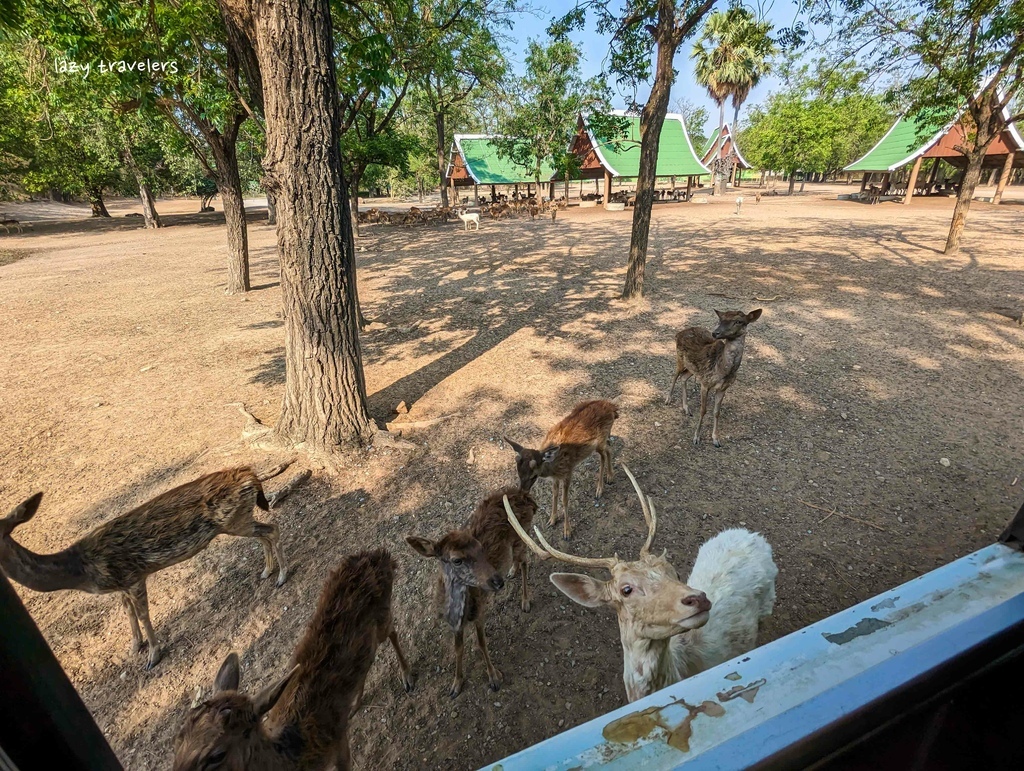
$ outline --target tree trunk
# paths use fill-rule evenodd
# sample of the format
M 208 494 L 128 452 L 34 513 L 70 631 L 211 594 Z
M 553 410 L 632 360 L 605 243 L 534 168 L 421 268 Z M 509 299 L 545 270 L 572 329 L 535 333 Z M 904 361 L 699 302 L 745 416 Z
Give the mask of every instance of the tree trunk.
M 92 187 L 88 189 L 88 196 L 92 210 L 91 217 L 111 217 L 104 204 L 102 187 Z
M 622 298 L 627 299 L 643 295 L 646 262 L 650 225 L 656 182 L 656 170 L 661 132 L 667 112 L 670 91 L 674 77 L 673 62 L 676 46 L 659 39 L 657 46 L 657 60 L 655 76 L 649 98 L 642 111 L 640 128 L 641 138 L 640 157 L 633 216 L 629 258 Z
M 439 177 L 441 188 L 441 207 L 447 207 L 451 205 L 448 195 L 446 181 L 447 162 L 446 155 L 446 135 L 444 117 L 443 112 L 435 112 L 434 117 L 436 140 L 436 151 Z
M 794 191 L 795 183 L 795 172 L 790 172 L 789 176 L 789 180 L 788 195 L 792 195 Z
M 370 440 L 376 431 L 368 413 L 357 325 L 354 249 L 346 183 L 342 174 L 339 110 L 329 0 L 279 0 L 271 4 L 250 0 L 219 0 L 222 8 L 249 28 L 259 58 L 264 85 L 267 134 L 267 150 L 264 165 L 278 204 L 280 219 L 278 228 L 285 335 L 286 384 L 282 409 L 276 431 L 288 440 L 322 450 Z
M 1002 168 L 995 193 L 992 200 L 992 204 L 1000 204 L 1003 194 L 1012 174 L 1015 152 L 1009 152 Z
M 723 138 L 725 109 L 724 101 L 719 104 L 720 110 L 720 117 L 719 132 L 717 140 L 716 164 L 715 169 L 715 195 L 725 196 L 725 175 L 721 169 L 722 167 L 720 162 L 724 156 L 724 143 Z
M 213 145 L 217 169 L 217 185 L 222 201 L 227 229 L 228 253 L 228 278 L 225 293 L 230 294 L 249 292 L 250 286 L 246 219 L 235 144 L 228 142 L 221 142 Z
M 981 179 L 983 162 L 988 142 L 984 146 L 974 148 L 968 158 L 968 164 L 963 175 L 944 252 L 947 255 L 954 255 L 958 253 L 961 239 L 967 216 L 975 190 Z
M 135 161 L 130 145 L 126 139 L 121 156 L 122 162 L 134 176 L 139 187 L 145 225 L 149 229 L 155 229 L 163 226 L 156 210 L 154 197 L 150 186 L 141 169 Z
M 277 221 L 277 213 L 275 197 L 271 191 L 266 191 L 268 214 L 268 225 L 276 225 Z

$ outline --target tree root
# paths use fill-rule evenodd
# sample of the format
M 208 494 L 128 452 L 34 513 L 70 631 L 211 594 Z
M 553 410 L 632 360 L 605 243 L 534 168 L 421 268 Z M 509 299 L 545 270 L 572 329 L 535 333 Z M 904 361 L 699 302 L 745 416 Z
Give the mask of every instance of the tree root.
M 1024 326 L 1024 311 L 1020 310 L 1015 310 L 1011 308 L 1005 308 L 1001 307 L 989 309 L 991 312 L 1010 319 L 1015 322 L 1018 326 Z
M 273 509 L 296 489 L 310 478 L 313 473 L 309 470 L 305 470 L 296 475 L 283 486 L 266 496 L 270 508 Z

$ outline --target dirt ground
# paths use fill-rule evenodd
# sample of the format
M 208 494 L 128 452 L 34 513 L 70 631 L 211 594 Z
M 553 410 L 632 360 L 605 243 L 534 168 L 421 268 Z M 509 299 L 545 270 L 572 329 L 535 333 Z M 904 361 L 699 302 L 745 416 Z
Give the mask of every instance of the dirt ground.
M 341 555 L 372 545 L 391 547 L 401 566 L 395 600 L 398 629 L 419 677 L 414 694 L 403 693 L 391 649 L 382 647 L 351 735 L 358 768 L 476 768 L 625 703 L 616 619 L 569 603 L 546 579 L 555 566 L 534 563 L 534 610 L 524 615 L 509 587 L 498 596 L 488 623 L 489 645 L 506 683 L 492 694 L 475 644 L 467 644 L 467 687 L 451 700 L 452 638 L 429 604 L 433 567 L 404 545 L 405 534 L 436 536 L 463 521 L 481 495 L 515 479 L 513 457 L 500 436 L 531 444 L 580 399 L 618 399 L 616 463 L 628 463 L 659 508 L 658 541 L 684 575 L 702 541 L 726 527 L 745 526 L 766 534 L 780 569 L 776 610 L 763 628 L 763 642 L 777 638 L 993 541 L 1022 500 L 1024 331 L 988 309 L 1024 301 L 1024 190 L 1012 188 L 1003 207 L 974 203 L 960 257 L 941 255 L 953 200 L 870 206 L 834 199 L 845 186 L 810 186 L 803 197 L 748 199 L 737 216 L 732 202 L 656 206 L 645 303 L 628 308 L 619 301 L 631 214 L 575 209 L 551 221 L 484 221 L 478 233 L 448 227 L 365 227 L 358 254 L 363 307 L 375 323 L 362 339 L 371 413 L 379 422 L 448 419 L 405 434 L 419 453 L 377 448 L 349 459 L 337 475 L 316 469 L 312 481 L 268 516 L 278 523 L 293 572 L 283 589 L 258 579 L 262 558 L 256 542 L 221 537 L 195 559 L 155 575 L 148 583 L 152 618 L 167 655 L 151 673 L 129 649 L 129 626 L 115 597 L 18 591 L 127 769 L 168 768 L 171 741 L 198 686 L 209 688 L 222 658 L 233 649 L 243 657 L 243 684 L 256 689 L 281 673 L 328 572 Z M 162 201 L 167 228 L 150 232 L 122 214 L 139 208 L 133 202 L 113 203 L 110 221 L 79 219 L 80 209 L 43 212 L 32 233 L 0 237 L 0 310 L 5 335 L 0 355 L 0 500 L 5 511 L 37 489 L 47 493 L 38 516 L 15 532 L 22 544 L 41 553 L 61 549 L 92 527 L 172 486 L 234 463 L 268 468 L 286 457 L 256 451 L 241 442 L 241 402 L 268 424 L 277 419 L 284 377 L 276 244 L 263 210 L 253 210 L 249 232 L 254 290 L 245 297 L 224 296 L 226 248 L 221 214 L 195 214 L 195 201 Z M 722 411 L 723 448 L 695 447 L 679 401 L 662 403 L 673 371 L 675 330 L 714 323 L 713 308 L 757 308 L 765 313 L 749 330 L 746 359 Z M 576 525 L 571 549 L 587 555 L 636 554 L 645 533 L 637 501 L 623 473 L 595 504 L 593 457 L 576 477 L 570 502 Z M 28 220 L 30 207 L 9 205 L 6 213 Z M 547 508 L 550 489 L 542 483 L 538 499 Z

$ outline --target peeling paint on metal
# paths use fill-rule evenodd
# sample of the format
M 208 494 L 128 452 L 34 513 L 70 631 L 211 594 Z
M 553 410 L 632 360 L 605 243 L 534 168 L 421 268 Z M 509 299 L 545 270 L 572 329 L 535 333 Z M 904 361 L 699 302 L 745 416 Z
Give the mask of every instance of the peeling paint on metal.
M 891 609 L 895 607 L 895 602 L 900 599 L 898 595 L 889 597 L 882 601 L 870 607 L 871 612 L 877 612 L 883 609 Z
M 764 677 L 745 686 L 738 685 L 732 688 L 728 691 L 717 693 L 717 698 L 722 702 L 728 701 L 738 697 L 743 699 L 749 703 L 753 703 L 759 689 L 768 682 Z
M 741 675 L 737 672 L 733 672 L 725 676 L 725 680 L 726 679 L 733 681 L 737 681 L 741 679 Z
M 839 645 L 843 645 L 859 637 L 866 636 L 886 627 L 891 626 L 891 622 L 873 617 L 862 618 L 858 623 L 839 633 L 832 634 L 826 633 L 821 634 L 828 642 Z
M 682 700 L 676 700 L 662 707 L 652 707 L 628 714 L 606 725 L 601 732 L 605 740 L 618 744 L 630 744 L 649 737 L 659 728 L 664 732 L 664 739 L 668 745 L 682 752 L 689 752 L 689 742 L 692 735 L 692 722 L 700 713 L 715 718 L 725 715 L 725 709 L 714 701 L 705 701 L 695 707 Z M 681 706 L 687 710 L 687 715 L 678 725 L 672 725 L 661 712 L 672 706 Z

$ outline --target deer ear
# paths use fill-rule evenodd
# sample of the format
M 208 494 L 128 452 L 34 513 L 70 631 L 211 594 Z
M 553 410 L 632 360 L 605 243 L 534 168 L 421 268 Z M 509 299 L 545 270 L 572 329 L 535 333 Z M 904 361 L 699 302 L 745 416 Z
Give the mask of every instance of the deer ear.
M 722 318 L 722 313 L 716 309 L 714 309 L 714 312 L 719 319 L 720 321 Z
M 223 662 L 216 676 L 214 686 L 214 694 L 226 691 L 237 691 L 240 679 L 239 662 L 238 656 L 235 652 L 231 652 Z
M 437 556 L 436 543 L 428 539 L 415 536 L 407 536 L 406 541 L 417 553 L 424 557 L 433 558 Z
M 30 520 L 34 515 L 38 509 L 43 496 L 43 492 L 38 492 L 26 500 L 14 509 L 7 518 L 10 523 L 14 526 L 22 524 Z
M 279 680 L 263 689 L 254 699 L 254 708 L 257 714 L 261 716 L 270 710 L 277 702 L 288 685 L 301 669 L 301 665 L 296 664 L 288 673 Z
M 560 446 L 556 446 L 551 448 L 544 452 L 542 458 L 544 463 L 550 463 L 554 462 L 557 458 L 560 452 Z
M 517 456 L 522 457 L 524 453 L 523 452 L 523 447 L 515 442 L 503 436 L 503 440 L 516 452 Z
M 599 607 L 607 602 L 606 582 L 597 580 L 583 574 L 553 573 L 550 577 L 551 582 L 564 594 L 576 603 L 589 608 Z
M 749 324 L 761 317 L 762 309 L 759 308 L 750 312 L 751 313 L 746 314 L 747 322 Z

